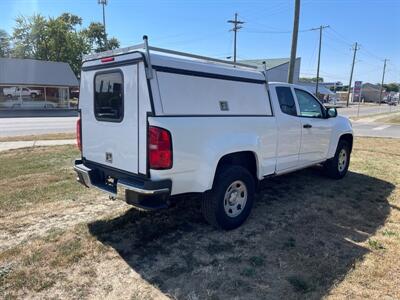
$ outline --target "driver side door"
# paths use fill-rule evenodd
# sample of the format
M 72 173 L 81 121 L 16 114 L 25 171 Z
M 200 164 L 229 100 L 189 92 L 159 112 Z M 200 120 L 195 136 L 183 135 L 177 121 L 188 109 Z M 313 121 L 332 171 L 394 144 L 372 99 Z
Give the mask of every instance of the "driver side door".
M 301 121 L 301 126 L 302 134 L 299 157 L 299 165 L 302 166 L 311 165 L 317 162 L 325 160 L 327 156 L 331 138 L 331 135 L 334 123 L 332 118 L 326 118 L 326 111 L 322 104 L 311 94 L 301 89 L 295 88 L 294 90 L 299 109 L 299 117 Z

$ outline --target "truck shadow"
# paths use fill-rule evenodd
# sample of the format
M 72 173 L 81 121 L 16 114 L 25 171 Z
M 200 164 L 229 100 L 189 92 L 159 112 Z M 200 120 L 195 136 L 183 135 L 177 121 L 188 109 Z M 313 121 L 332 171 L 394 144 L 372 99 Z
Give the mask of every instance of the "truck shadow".
M 133 209 L 112 220 L 92 222 L 88 229 L 99 241 L 114 248 L 133 270 L 162 291 L 179 299 L 195 295 L 199 298 L 224 299 L 235 297 L 245 299 L 322 298 L 369 250 L 355 243 L 367 241 L 384 222 L 391 211 L 387 199 L 395 186 L 388 182 L 351 171 L 343 180 L 335 181 L 322 177 L 318 167 L 271 179 L 263 182 L 250 218 L 242 227 L 228 232 L 215 230 L 203 221 L 198 199 L 186 197 L 172 209 L 155 212 L 143 212 Z

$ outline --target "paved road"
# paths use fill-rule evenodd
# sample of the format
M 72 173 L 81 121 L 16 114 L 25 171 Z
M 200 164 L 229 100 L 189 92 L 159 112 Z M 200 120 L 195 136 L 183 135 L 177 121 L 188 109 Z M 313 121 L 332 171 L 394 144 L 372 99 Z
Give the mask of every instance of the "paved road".
M 356 136 L 382 137 L 396 138 L 400 138 L 400 125 L 393 125 L 371 122 L 353 122 L 353 128 L 355 137 Z
M 33 118 L 0 118 L 0 137 L 23 135 L 34 135 L 39 134 L 73 132 L 75 131 L 76 121 L 76 117 L 37 117 Z M 371 123 L 353 122 L 355 134 L 359 136 L 376 136 L 400 138 L 400 126 L 392 125 L 387 126 L 377 123 Z M 386 105 L 382 105 L 380 108 L 377 106 L 369 106 L 361 107 L 360 111 L 360 115 L 364 115 L 388 112 L 392 110 L 400 111 L 400 106 L 394 107 L 390 107 Z M 351 116 L 357 113 L 357 107 L 339 108 L 339 114 L 349 116 Z
M 364 116 L 383 113 L 387 113 L 396 111 L 400 111 L 400 105 L 398 106 L 390 106 L 386 104 L 382 104 L 381 106 L 377 105 L 370 105 L 360 106 L 360 109 L 359 116 Z M 349 117 L 356 117 L 357 115 L 358 107 L 357 105 L 353 105 L 349 107 L 338 108 L 338 114 L 343 115 Z
M 36 117 L 34 118 L 0 118 L 0 137 L 12 136 L 25 135 L 32 135 L 54 133 L 66 133 L 75 131 L 77 117 L 51 117 L 41 118 Z

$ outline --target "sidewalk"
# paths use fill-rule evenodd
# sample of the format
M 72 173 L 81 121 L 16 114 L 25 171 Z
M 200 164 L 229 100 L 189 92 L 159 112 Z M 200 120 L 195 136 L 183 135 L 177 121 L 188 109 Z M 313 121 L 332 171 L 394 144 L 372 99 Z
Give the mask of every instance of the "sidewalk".
M 0 118 L 34 118 L 53 117 L 57 118 L 58 117 L 77 117 L 79 112 L 75 109 L 53 109 L 43 110 L 35 109 L 37 110 L 31 109 L 32 110 L 27 109 L 21 110 L 4 109 L 0 109 Z
M 66 139 L 64 140 L 48 140 L 26 141 L 20 141 L 4 142 L 0 142 L 0 152 L 14 149 L 25 148 L 33 147 L 38 146 L 46 146 L 67 145 L 71 145 L 76 144 L 76 140 L 74 139 Z

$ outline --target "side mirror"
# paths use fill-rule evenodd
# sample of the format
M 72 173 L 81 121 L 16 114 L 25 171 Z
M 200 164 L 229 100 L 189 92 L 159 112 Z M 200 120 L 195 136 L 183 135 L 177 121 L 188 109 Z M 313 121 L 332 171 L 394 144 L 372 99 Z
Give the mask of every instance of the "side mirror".
M 335 107 L 331 107 L 327 109 L 327 114 L 328 118 L 332 118 L 337 116 L 337 111 Z

